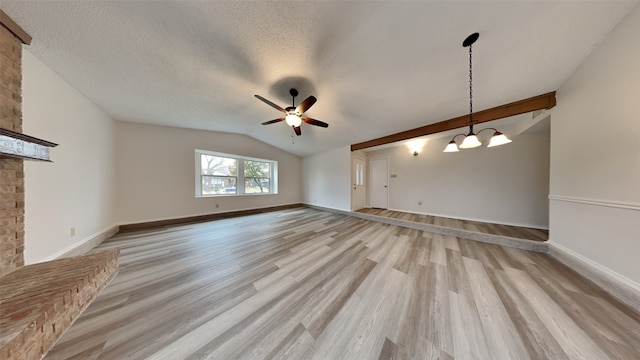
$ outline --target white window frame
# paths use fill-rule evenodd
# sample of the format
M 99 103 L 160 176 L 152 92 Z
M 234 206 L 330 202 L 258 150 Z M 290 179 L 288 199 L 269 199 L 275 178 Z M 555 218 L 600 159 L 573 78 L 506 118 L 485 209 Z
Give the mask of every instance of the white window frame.
M 264 159 L 211 151 L 199 149 L 195 149 L 195 197 L 223 197 L 236 196 L 273 195 L 278 193 L 278 162 L 274 160 Z M 237 164 L 236 189 L 236 193 L 228 194 L 202 194 L 202 175 L 201 155 L 206 155 L 236 159 Z M 244 161 L 253 161 L 266 162 L 270 164 L 269 192 L 265 193 L 245 193 Z

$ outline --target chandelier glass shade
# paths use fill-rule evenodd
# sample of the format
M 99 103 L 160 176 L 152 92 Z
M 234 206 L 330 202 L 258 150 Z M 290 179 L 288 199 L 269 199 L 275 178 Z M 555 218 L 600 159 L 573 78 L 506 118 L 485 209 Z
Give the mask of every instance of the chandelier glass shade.
M 465 149 L 473 148 L 478 147 L 482 145 L 478 138 L 475 134 L 471 133 L 465 137 L 463 141 L 459 147 Z
M 491 138 L 490 142 L 487 147 L 492 147 L 510 143 L 513 141 L 506 137 L 507 136 L 500 132 L 496 131 L 494 134 Z
M 451 140 L 443 152 L 458 152 L 459 150 L 457 145 L 455 141 L 456 140 Z

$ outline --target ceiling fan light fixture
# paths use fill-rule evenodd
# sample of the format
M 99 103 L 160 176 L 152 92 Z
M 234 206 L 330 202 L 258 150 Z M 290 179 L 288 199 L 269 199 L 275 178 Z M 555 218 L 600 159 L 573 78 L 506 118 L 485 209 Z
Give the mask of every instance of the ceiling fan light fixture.
M 292 105 L 288 107 L 284 108 L 259 95 L 254 95 L 256 98 L 270 106 L 283 113 L 285 117 L 282 117 L 261 123 L 263 125 L 267 125 L 282 122 L 284 121 L 288 126 L 293 128 L 294 132 L 299 136 L 301 135 L 301 131 L 300 127 L 303 122 L 312 125 L 327 128 L 328 124 L 322 121 L 305 116 L 303 119 L 302 115 L 318 100 L 313 96 L 309 96 L 296 107 L 295 104 L 295 98 L 298 94 L 298 92 L 294 87 L 289 91 L 292 97 Z
M 287 114 L 285 118 L 286 123 L 290 126 L 295 127 L 297 127 L 301 125 L 302 121 L 300 117 L 295 114 Z
M 513 142 L 507 136 L 500 132 L 496 131 L 492 137 L 491 136 L 490 142 L 487 147 L 492 147 L 507 144 Z

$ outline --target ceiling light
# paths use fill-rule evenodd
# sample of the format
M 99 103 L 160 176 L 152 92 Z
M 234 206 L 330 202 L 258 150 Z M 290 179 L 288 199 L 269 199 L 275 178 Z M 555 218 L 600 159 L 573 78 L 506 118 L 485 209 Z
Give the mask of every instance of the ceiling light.
M 285 118 L 286 123 L 290 126 L 295 127 L 296 127 L 300 126 L 302 121 L 300 117 L 294 114 L 287 114 Z
M 465 149 L 478 147 L 482 145 L 477 136 L 473 131 L 474 120 L 473 119 L 473 102 L 472 79 L 472 45 L 479 37 L 479 33 L 473 33 L 464 40 L 462 45 L 469 48 L 469 107 L 470 111 L 469 116 L 469 130 L 468 134 L 459 134 L 455 135 L 444 150 L 443 152 L 459 152 L 457 143 L 455 142 L 455 138 L 460 135 L 466 136 L 465 137 L 459 147 Z M 511 141 L 502 133 L 493 128 L 487 128 L 479 131 L 477 134 L 479 134 L 483 131 L 488 129 L 495 130 L 489 144 L 488 147 L 492 147 L 510 143 Z
M 512 140 L 508 139 L 503 133 L 499 132 L 496 130 L 490 141 L 489 145 L 486 147 L 492 147 L 501 145 L 506 144 L 512 142 Z
M 459 150 L 457 145 L 455 141 L 452 139 L 447 146 L 443 152 L 458 152 Z M 465 134 L 460 134 L 463 135 Z
M 423 150 L 428 140 L 424 138 L 418 138 L 407 142 L 405 144 L 410 153 L 416 156 Z
M 470 132 L 464 139 L 462 143 L 459 147 L 465 149 L 478 147 L 482 145 L 477 136 L 472 132 Z

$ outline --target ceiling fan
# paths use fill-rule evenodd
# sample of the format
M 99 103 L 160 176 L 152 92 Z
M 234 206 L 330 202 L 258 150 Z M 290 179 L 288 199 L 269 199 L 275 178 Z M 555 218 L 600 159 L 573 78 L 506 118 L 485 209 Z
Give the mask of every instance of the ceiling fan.
M 307 111 L 317 100 L 314 96 L 310 96 L 303 101 L 296 107 L 295 104 L 295 98 L 298 94 L 298 92 L 295 88 L 291 88 L 289 92 L 292 97 L 292 106 L 283 108 L 259 95 L 255 95 L 255 97 L 276 109 L 284 113 L 285 117 L 263 122 L 262 125 L 267 125 L 284 121 L 288 124 L 287 125 L 292 127 L 297 136 L 301 136 L 301 130 L 300 126 L 302 122 L 320 127 L 327 128 L 328 124 L 322 121 L 307 117 L 302 117 L 303 113 Z

